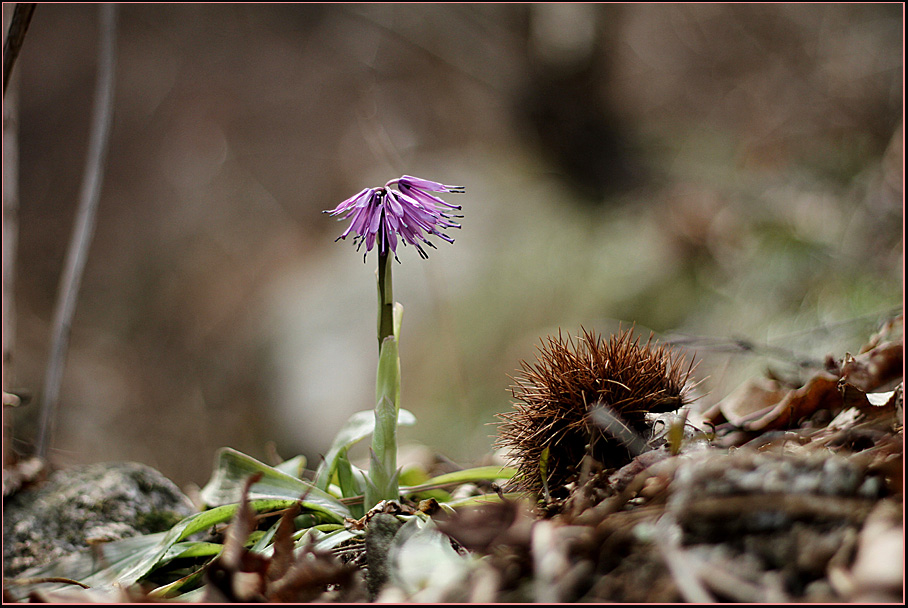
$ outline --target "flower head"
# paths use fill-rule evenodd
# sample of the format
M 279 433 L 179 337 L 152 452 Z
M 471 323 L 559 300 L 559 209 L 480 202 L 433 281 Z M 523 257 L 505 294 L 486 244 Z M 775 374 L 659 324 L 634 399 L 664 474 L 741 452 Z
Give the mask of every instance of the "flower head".
M 435 247 L 426 237 L 433 235 L 453 244 L 454 240 L 442 231 L 447 228 L 461 228 L 460 224 L 451 220 L 462 216 L 452 212 L 461 210 L 461 206 L 449 204 L 432 192 L 463 193 L 465 188 L 458 186 L 451 186 L 411 176 L 405 175 L 388 182 L 381 188 L 367 188 L 339 204 L 335 209 L 324 211 L 333 216 L 343 216 L 339 219 L 352 219 L 351 223 L 337 240 L 344 239 L 351 231 L 355 233 L 354 242 L 358 249 L 365 243 L 367 253 L 378 241 L 380 254 L 386 254 L 390 250 L 396 256 L 398 237 L 405 245 L 409 243 L 415 246 L 421 257 L 428 257 L 420 243 Z

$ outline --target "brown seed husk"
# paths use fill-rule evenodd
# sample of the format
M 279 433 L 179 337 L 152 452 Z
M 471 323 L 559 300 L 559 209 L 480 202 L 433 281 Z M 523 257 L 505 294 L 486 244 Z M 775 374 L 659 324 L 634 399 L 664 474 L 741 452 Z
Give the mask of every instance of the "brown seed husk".
M 590 415 L 591 408 L 601 405 L 625 422 L 629 428 L 644 437 L 649 437 L 651 429 L 645 417 L 647 413 L 663 413 L 676 410 L 686 404 L 686 386 L 693 364 L 686 367 L 684 359 L 675 355 L 668 346 L 655 344 L 652 334 L 643 346 L 633 335 L 633 328 L 611 336 L 608 342 L 596 334 L 581 328 L 581 335 L 575 339 L 551 336 L 541 343 L 535 364 L 523 361 L 513 386 L 514 410 L 497 416 L 501 419 L 496 446 L 507 450 L 519 472 L 514 481 L 523 490 L 539 493 L 543 491 L 542 459 L 546 475 L 545 489 L 554 497 L 565 494 L 565 486 L 577 479 L 584 456 L 588 455 L 603 468 L 617 468 L 630 462 L 631 454 L 625 445 L 594 422 Z

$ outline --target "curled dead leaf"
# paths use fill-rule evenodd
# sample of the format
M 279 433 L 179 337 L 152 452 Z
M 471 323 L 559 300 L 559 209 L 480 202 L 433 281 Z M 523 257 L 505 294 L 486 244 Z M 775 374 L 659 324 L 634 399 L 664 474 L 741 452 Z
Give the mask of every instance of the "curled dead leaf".
M 762 377 L 747 381 L 702 415 L 705 420 L 713 424 L 720 424 L 726 421 L 736 426 L 740 426 L 755 415 L 759 413 L 768 411 L 784 397 L 786 390 L 778 381 L 770 378 Z
M 531 530 L 533 518 L 528 510 L 518 503 L 510 501 L 495 502 L 460 509 L 453 513 L 443 513 L 435 520 L 440 530 L 452 538 L 468 550 L 483 554 L 491 552 L 498 546 L 518 545 L 528 547 L 530 543 Z
M 799 421 L 821 409 L 828 409 L 834 414 L 842 409 L 842 398 L 838 391 L 838 377 L 826 372 L 820 372 L 813 377 L 801 388 L 789 391 L 784 398 L 764 414 L 748 421 L 742 426 L 748 431 L 762 431 L 789 428 L 797 425 Z
M 903 386 L 901 382 L 894 390 L 882 392 L 867 393 L 843 379 L 837 384 L 842 397 L 845 408 L 855 408 L 865 415 L 873 417 L 892 414 L 902 402 Z
M 259 521 L 248 502 L 249 488 L 262 476 L 258 472 L 247 480 L 239 507 L 226 533 L 224 549 L 208 566 L 205 576 L 207 583 L 204 601 L 209 603 L 238 602 L 270 602 L 293 603 L 318 601 L 330 595 L 329 589 L 334 589 L 337 597 L 354 601 L 364 599 L 354 567 L 342 564 L 332 553 L 316 551 L 308 546 L 296 548 L 293 538 L 295 531 L 294 519 L 300 511 L 299 503 L 283 512 L 275 534 L 272 557 L 250 550 L 245 546 L 251 534 L 257 529 Z
M 893 383 L 903 378 L 904 374 L 903 340 L 885 342 L 867 351 L 856 356 L 846 354 L 842 367 L 842 379 L 854 386 L 866 392 L 870 392 L 888 387 Z

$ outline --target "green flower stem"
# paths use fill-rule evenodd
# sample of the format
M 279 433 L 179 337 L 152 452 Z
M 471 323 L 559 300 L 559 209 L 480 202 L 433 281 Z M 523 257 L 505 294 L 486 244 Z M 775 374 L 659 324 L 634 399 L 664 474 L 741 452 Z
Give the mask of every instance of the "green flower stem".
M 391 255 L 387 251 L 383 253 L 379 253 L 378 274 L 378 337 L 379 349 L 381 349 L 384 339 L 393 334 L 393 303 Z
M 397 430 L 400 396 L 400 365 L 398 347 L 398 337 L 402 307 L 393 303 L 391 275 L 391 261 L 388 253 L 380 254 L 378 272 L 378 334 L 380 350 L 376 386 L 375 426 L 372 438 L 372 449 L 368 483 L 365 493 L 365 508 L 370 508 L 382 500 L 399 500 L 399 490 L 397 464 Z

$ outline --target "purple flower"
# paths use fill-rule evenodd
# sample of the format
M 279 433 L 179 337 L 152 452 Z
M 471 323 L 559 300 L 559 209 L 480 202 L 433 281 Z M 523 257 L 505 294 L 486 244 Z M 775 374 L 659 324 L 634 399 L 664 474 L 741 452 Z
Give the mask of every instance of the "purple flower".
M 351 231 L 355 233 L 354 241 L 358 250 L 365 243 L 368 253 L 378 240 L 380 254 L 386 254 L 390 250 L 395 256 L 399 236 L 404 245 L 409 243 L 415 246 L 422 258 L 428 257 L 420 242 L 434 248 L 434 244 L 427 239 L 428 235 L 434 235 L 452 244 L 455 240 L 442 231 L 447 228 L 461 228 L 451 219 L 464 217 L 451 212 L 460 210 L 462 206 L 450 204 L 431 193 L 436 192 L 461 193 L 465 191 L 463 187 L 447 185 L 411 176 L 405 175 L 388 182 L 381 188 L 366 188 L 356 195 L 342 202 L 335 209 L 324 212 L 342 219 L 352 219 L 351 223 L 337 240 L 344 239 Z

